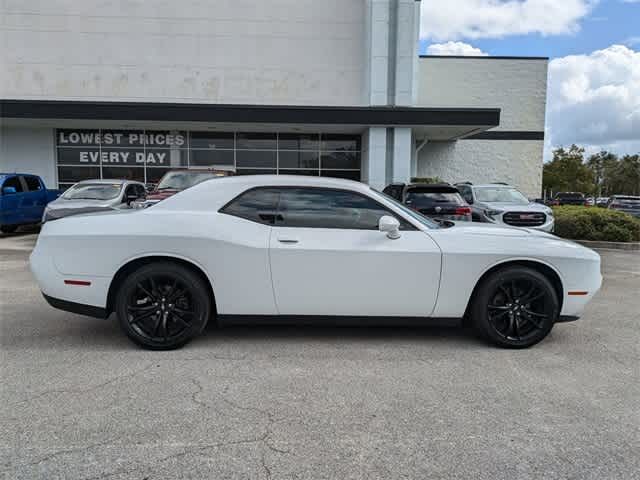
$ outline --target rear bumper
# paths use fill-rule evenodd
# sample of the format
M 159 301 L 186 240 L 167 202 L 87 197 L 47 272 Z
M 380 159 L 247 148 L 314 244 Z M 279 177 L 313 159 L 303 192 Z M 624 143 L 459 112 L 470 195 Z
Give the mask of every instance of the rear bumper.
M 42 294 L 46 301 L 54 308 L 77 314 L 103 319 L 108 317 L 108 313 L 106 309 L 94 306 L 82 304 L 60 299 L 49 296 L 42 292 Z

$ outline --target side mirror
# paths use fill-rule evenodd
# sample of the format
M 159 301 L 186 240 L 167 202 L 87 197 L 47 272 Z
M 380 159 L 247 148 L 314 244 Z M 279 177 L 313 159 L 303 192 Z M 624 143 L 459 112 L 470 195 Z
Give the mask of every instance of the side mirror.
M 400 226 L 400 222 L 395 218 L 388 215 L 383 215 L 379 220 L 379 231 L 386 233 L 388 238 L 393 239 L 397 239 L 401 237 L 399 230 Z
M 134 201 L 135 201 L 139 198 L 141 198 L 137 195 L 135 194 L 131 194 L 126 196 L 126 203 L 129 204 Z
M 2 189 L 4 195 L 12 194 L 16 194 L 17 192 L 16 188 L 12 186 L 7 186 Z

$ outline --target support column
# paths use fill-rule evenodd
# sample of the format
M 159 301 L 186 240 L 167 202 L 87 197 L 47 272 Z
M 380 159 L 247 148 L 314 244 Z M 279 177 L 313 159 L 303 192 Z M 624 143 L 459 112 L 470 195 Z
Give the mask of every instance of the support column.
M 413 148 L 412 147 L 412 132 L 411 128 L 405 127 L 397 127 L 393 129 L 393 141 L 392 178 L 392 182 L 409 182 L 411 175 L 411 165 Z
M 388 96 L 389 40 L 389 0 L 366 0 L 365 13 L 365 43 L 366 47 L 365 60 L 365 94 L 364 103 L 371 105 L 387 105 Z
M 396 105 L 410 105 L 414 104 L 415 76 L 417 68 L 420 6 L 420 2 L 413 0 L 394 0 L 396 9 L 395 23 L 392 27 L 395 31 L 394 59 L 395 64 L 391 66 L 394 70 L 394 82 L 392 96 L 392 102 Z
M 362 148 L 362 181 L 377 189 L 383 189 L 386 185 L 386 152 L 387 148 L 386 135 L 386 129 L 382 127 L 370 127 L 363 135 L 362 139 L 363 143 Z

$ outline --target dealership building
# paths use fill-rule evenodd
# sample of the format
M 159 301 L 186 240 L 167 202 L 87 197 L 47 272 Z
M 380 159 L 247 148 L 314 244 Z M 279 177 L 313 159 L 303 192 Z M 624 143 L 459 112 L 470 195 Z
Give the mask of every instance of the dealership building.
M 416 176 L 438 177 L 444 181 L 505 182 L 518 186 L 529 197 L 539 197 L 541 188 L 547 72 L 547 58 L 418 56 L 420 2 L 412 0 L 184 0 L 180 2 L 115 0 L 110 2 L 36 0 L 29 2 L 8 0 L 2 3 L 2 63 L 0 67 L 0 171 L 41 174 L 48 186 L 64 188 L 79 180 L 95 178 L 132 178 L 154 184 L 168 169 L 231 167 L 239 174 L 275 173 L 331 176 L 360 180 L 378 188 Z

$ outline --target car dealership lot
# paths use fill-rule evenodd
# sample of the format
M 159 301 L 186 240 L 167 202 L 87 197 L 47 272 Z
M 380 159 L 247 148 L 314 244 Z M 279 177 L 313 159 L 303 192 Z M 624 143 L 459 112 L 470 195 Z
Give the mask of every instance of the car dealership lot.
M 638 478 L 640 430 L 640 296 L 640 255 L 635 252 L 602 251 L 605 284 L 578 323 L 558 325 L 544 342 L 526 351 L 501 350 L 487 346 L 462 330 L 425 328 L 254 328 L 208 329 L 207 334 L 178 351 L 150 352 L 136 348 L 123 336 L 114 320 L 104 321 L 53 310 L 43 300 L 28 269 L 28 257 L 35 235 L 0 236 L 0 318 L 2 346 L 2 432 L 0 472 L 4 478 L 108 478 L 112 479 L 237 478 Z

